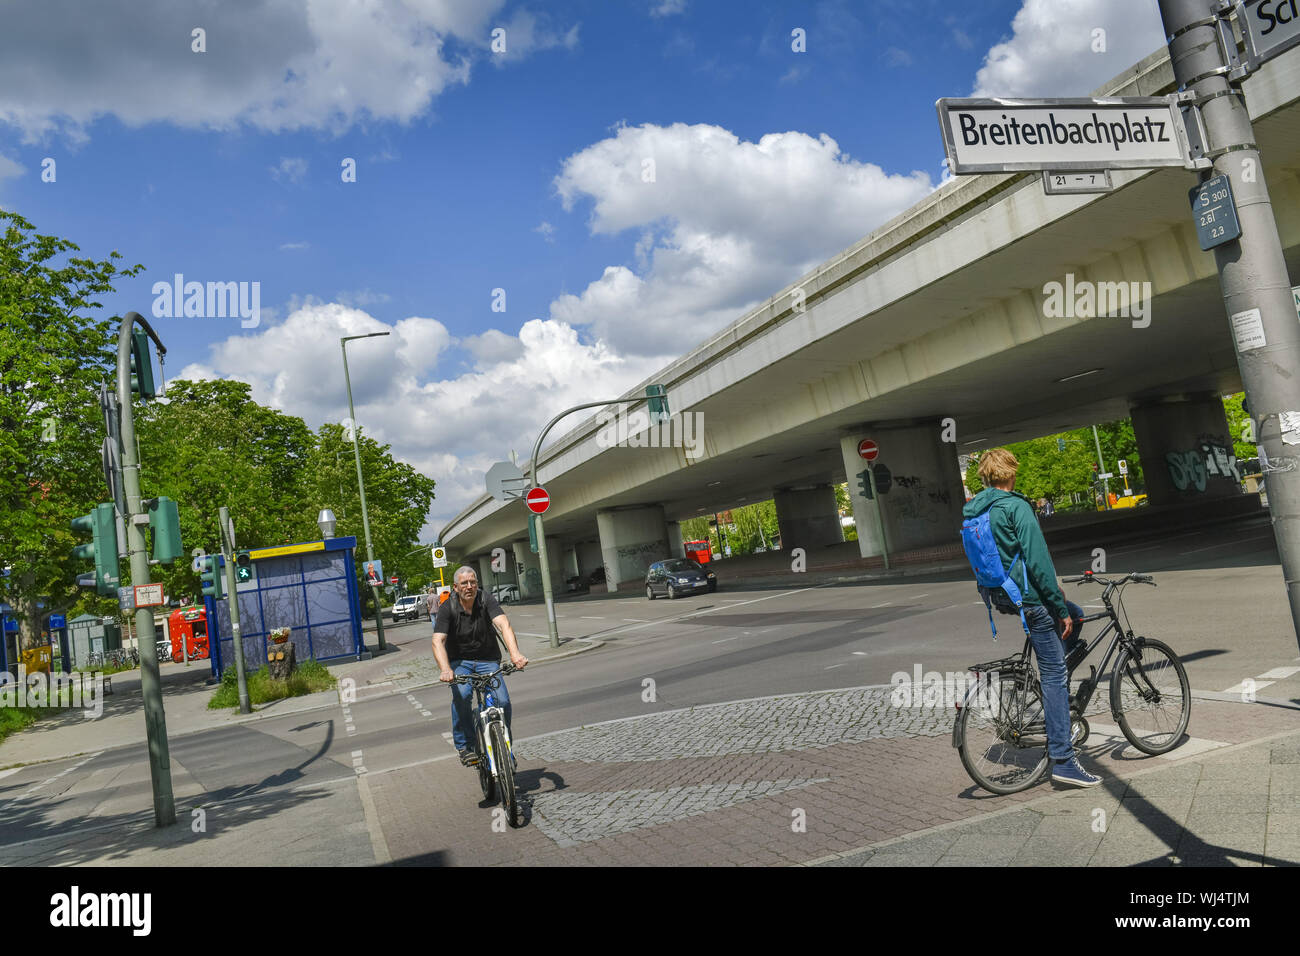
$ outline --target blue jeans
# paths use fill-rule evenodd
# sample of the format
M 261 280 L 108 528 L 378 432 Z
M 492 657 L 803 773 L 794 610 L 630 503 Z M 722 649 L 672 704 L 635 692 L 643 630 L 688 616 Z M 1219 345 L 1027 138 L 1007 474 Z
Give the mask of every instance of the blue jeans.
M 1065 662 L 1066 644 L 1060 638 L 1062 625 L 1045 606 L 1038 605 L 1025 605 L 1025 619 L 1038 663 L 1049 756 L 1054 760 L 1067 760 L 1075 755 L 1070 740 L 1070 718 L 1069 689 Z M 1066 601 L 1070 616 L 1076 619 L 1070 642 L 1071 647 L 1079 635 L 1080 626 L 1077 619 L 1083 616 L 1082 609 L 1074 603 Z
M 458 751 L 475 748 L 478 741 L 466 738 L 473 735 L 473 687 L 468 684 L 452 684 L 452 734 L 454 745 Z M 453 671 L 456 676 L 491 673 L 501 667 L 501 662 L 460 660 L 450 662 Z M 504 710 L 506 726 L 510 730 L 512 708 L 503 675 L 498 677 L 496 685 L 490 689 L 497 703 Z

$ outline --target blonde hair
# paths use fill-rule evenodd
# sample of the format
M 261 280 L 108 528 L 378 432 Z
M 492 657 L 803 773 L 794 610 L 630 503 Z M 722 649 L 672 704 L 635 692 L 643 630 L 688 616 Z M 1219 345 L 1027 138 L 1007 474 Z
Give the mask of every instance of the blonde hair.
M 1019 463 L 1015 456 L 1007 449 L 999 447 L 992 449 L 980 456 L 978 467 L 978 473 L 982 483 L 987 487 L 1009 483 L 1015 478 L 1019 467 Z

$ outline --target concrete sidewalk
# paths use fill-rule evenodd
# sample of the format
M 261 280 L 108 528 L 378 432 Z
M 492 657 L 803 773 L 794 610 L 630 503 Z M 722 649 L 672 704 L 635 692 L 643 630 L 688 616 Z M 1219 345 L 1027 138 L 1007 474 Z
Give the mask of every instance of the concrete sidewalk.
M 1300 866 L 1300 732 L 1291 731 L 1135 772 L 1126 778 L 1107 776 L 1099 787 L 1055 793 L 970 820 L 949 823 L 811 861 L 805 865 L 861 866 Z
M 70 757 L 138 744 L 146 738 L 139 669 L 113 675 L 113 693 L 103 698 L 103 715 L 88 720 L 79 709 L 51 713 L 0 743 L 0 769 Z M 188 666 L 168 662 L 160 667 L 168 738 L 289 714 L 339 705 L 340 691 L 332 690 L 255 705 L 253 714 L 241 715 L 237 709 L 210 710 L 207 705 L 217 688 L 206 683 L 211 674 L 208 660 L 197 660 Z M 431 645 L 426 628 L 407 628 L 409 636 L 397 630 L 390 635 L 387 652 L 361 661 L 350 660 L 326 665 L 341 683 L 351 679 L 358 701 L 398 693 L 437 682 L 438 670 L 432 656 Z M 521 649 L 530 660 L 530 667 L 561 660 L 602 645 L 597 639 L 568 638 L 556 649 L 543 642 L 521 638 Z

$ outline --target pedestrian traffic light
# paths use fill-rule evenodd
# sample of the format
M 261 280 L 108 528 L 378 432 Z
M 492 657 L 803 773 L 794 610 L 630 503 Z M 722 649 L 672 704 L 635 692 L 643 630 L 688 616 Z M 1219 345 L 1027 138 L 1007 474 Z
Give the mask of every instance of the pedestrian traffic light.
M 222 598 L 224 593 L 219 559 L 219 555 L 206 555 L 199 561 L 202 596 L 217 599 Z
M 167 497 L 161 496 L 148 501 L 149 522 L 153 532 L 152 557 L 161 564 L 169 564 L 182 555 L 182 545 L 177 502 Z
M 115 509 L 112 503 L 98 504 L 90 513 L 72 520 L 70 524 L 74 532 L 91 532 L 93 541 L 76 546 L 71 553 L 73 557 L 84 559 L 88 558 L 94 561 L 95 571 L 78 575 L 77 586 L 93 588 L 99 596 L 116 596 L 120 580 L 120 568 L 117 543 Z
M 251 581 L 253 577 L 253 566 L 251 556 L 248 551 L 241 551 L 236 554 L 235 559 L 235 579 L 237 583 L 245 583 Z
M 130 357 L 131 389 L 145 399 L 153 399 L 156 394 L 147 334 L 142 329 L 137 329 L 132 332 L 131 353 Z
M 1064 452 L 1065 450 L 1066 444 L 1064 439 L 1057 437 L 1057 444 L 1058 452 Z
M 670 415 L 665 385 L 658 384 L 646 386 L 646 392 L 648 409 L 651 425 L 668 421 Z

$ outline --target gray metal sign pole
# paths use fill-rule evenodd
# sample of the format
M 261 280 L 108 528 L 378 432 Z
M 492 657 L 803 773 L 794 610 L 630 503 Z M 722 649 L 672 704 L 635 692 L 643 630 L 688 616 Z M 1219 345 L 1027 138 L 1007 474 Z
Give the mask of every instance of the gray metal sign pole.
M 240 714 L 251 714 L 251 708 L 247 685 L 236 581 L 234 565 L 235 545 L 233 532 L 230 527 L 230 516 L 227 507 L 221 506 L 219 510 L 219 530 L 225 569 L 226 587 L 232 637 L 232 646 L 235 660 Z
M 1297 638 L 1300 642 L 1300 498 L 1300 458 L 1284 440 L 1281 416 L 1300 411 L 1300 380 L 1293 372 L 1300 367 L 1300 325 L 1297 321 L 1286 264 L 1250 118 L 1243 97 L 1228 82 L 1215 19 L 1218 0 L 1158 0 L 1177 82 L 1197 95 L 1209 142 L 1207 153 L 1215 167 L 1201 176 L 1227 175 L 1236 199 L 1241 230 L 1240 239 L 1214 248 L 1226 310 L 1232 324 L 1238 362 L 1252 417 L 1258 425 L 1257 436 L 1267 480 L 1268 502 Z M 1300 428 L 1288 420 L 1288 429 Z
M 1098 474 L 1103 475 L 1107 474 L 1107 467 L 1102 456 L 1102 452 L 1100 446 L 1098 433 L 1095 424 L 1092 428 L 1098 459 Z M 1108 479 L 1102 477 L 1103 493 L 1104 510 L 1111 510 L 1109 496 Z
M 148 524 L 148 516 L 141 504 L 140 470 L 133 416 L 130 363 L 133 326 L 138 323 L 153 339 L 161 354 L 166 354 L 161 342 L 145 319 L 136 312 L 128 312 L 120 324 L 117 361 L 117 388 L 121 444 L 121 467 L 126 507 L 124 519 L 132 582 L 136 586 L 150 583 L 149 558 L 143 526 Z M 135 610 L 136 633 L 151 636 L 142 644 L 136 640 L 141 662 L 141 686 L 156 826 L 164 828 L 177 822 L 170 769 L 169 750 L 154 631 L 154 615 L 151 607 L 140 607 Z

